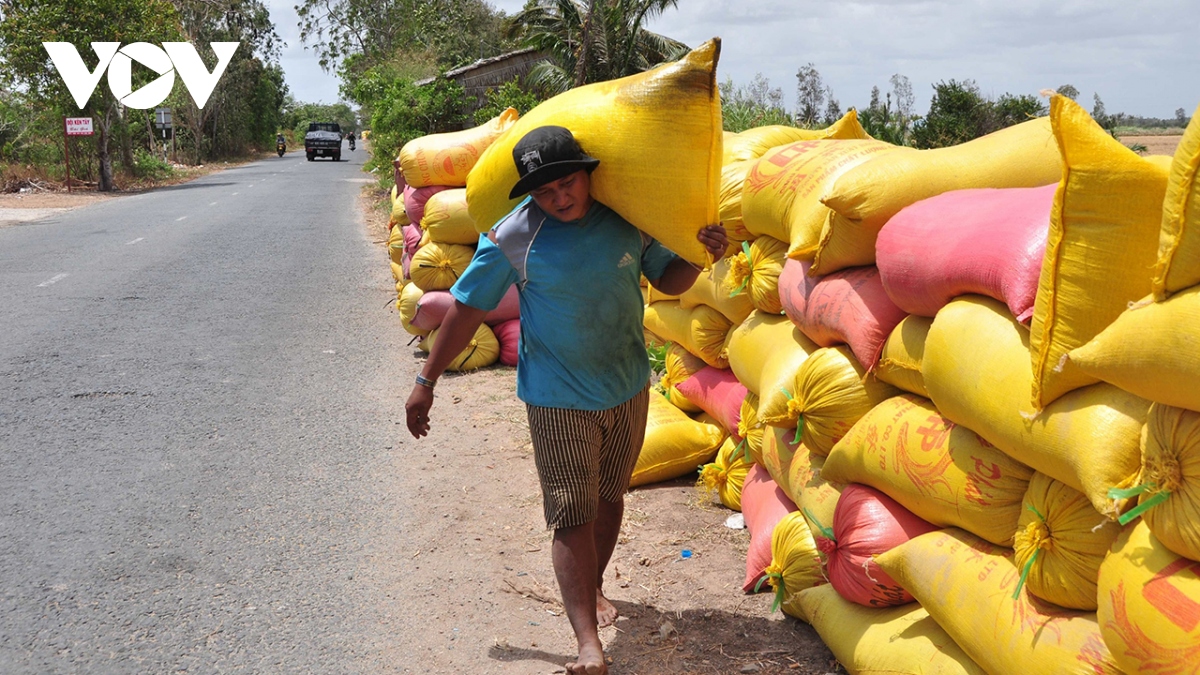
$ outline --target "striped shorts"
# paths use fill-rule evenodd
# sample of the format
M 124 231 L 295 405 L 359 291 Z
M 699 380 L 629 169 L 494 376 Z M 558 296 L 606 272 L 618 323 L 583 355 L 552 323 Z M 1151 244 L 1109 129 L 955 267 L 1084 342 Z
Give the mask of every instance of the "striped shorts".
M 649 400 L 647 387 L 628 401 L 612 408 L 595 411 L 565 409 L 526 405 L 535 461 L 542 490 L 545 519 L 549 530 L 586 524 L 597 518 L 598 498 L 610 502 L 619 501 L 627 490 L 645 435 Z

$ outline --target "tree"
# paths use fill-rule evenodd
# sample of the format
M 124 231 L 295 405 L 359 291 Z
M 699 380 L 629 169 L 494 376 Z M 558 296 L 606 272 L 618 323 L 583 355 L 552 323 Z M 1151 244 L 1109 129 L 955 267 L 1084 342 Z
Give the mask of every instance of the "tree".
M 892 86 L 891 96 L 895 104 L 896 115 L 895 122 L 901 140 L 906 144 L 908 139 L 911 126 L 915 118 L 914 108 L 915 98 L 910 79 L 900 74 L 895 74 L 888 80 Z
M 646 30 L 645 25 L 668 9 L 676 7 L 678 0 L 587 0 L 586 4 L 581 0 L 530 0 L 522 11 L 513 16 L 507 25 L 506 35 L 524 45 L 549 54 L 551 60 L 535 65 L 526 81 L 548 97 L 582 84 L 610 80 L 645 71 L 661 63 L 681 59 L 689 50 L 688 46 L 676 40 Z
M 98 191 L 111 191 L 114 187 L 110 147 L 115 124 L 119 122 L 118 102 L 103 81 L 94 91 L 82 110 L 78 108 L 41 43 L 45 41 L 68 42 L 81 49 L 80 54 L 89 70 L 97 68 L 97 59 L 87 45 L 102 41 L 127 43 L 141 41 L 156 43 L 179 40 L 181 36 L 178 15 L 171 3 L 159 0 L 0 0 L 0 48 L 4 55 L 0 73 L 7 86 L 23 89 L 32 109 L 48 113 L 59 119 L 65 114 L 94 117 L 96 130 L 95 149 L 99 170 Z M 134 89 L 150 80 L 149 74 L 134 71 Z
M 980 136 L 988 115 L 988 103 L 981 95 L 978 88 L 972 80 L 958 81 L 952 79 L 933 85 L 934 93 L 928 114 L 913 129 L 913 141 L 915 146 L 921 148 L 936 148 L 958 144 Z
M 806 125 L 813 126 L 818 122 L 825 101 L 826 89 L 819 73 L 815 68 L 814 64 L 810 62 L 797 71 L 797 111 L 796 116 L 799 122 Z
M 748 85 L 739 87 L 734 84 L 732 78 L 728 78 L 718 86 L 722 101 L 722 118 L 724 131 L 740 132 L 750 128 L 767 125 L 793 125 L 794 121 L 784 108 L 782 89 L 771 87 L 769 79 L 758 72 Z
M 827 86 L 825 93 L 827 100 L 824 116 L 824 124 L 831 125 L 842 117 L 842 113 L 840 103 L 833 95 L 832 89 Z
M 522 116 L 542 101 L 536 94 L 521 87 L 519 82 L 515 79 L 501 85 L 497 88 L 487 90 L 485 104 L 474 112 L 474 121 L 476 125 L 481 125 L 500 114 L 509 107 L 515 108 Z
M 1175 112 L 1175 120 L 1180 127 L 1186 127 L 1190 121 L 1184 108 L 1178 108 Z
M 1073 100 L 1077 100 L 1080 93 L 1076 87 L 1070 84 L 1065 84 L 1057 88 L 1056 93 L 1067 97 Z

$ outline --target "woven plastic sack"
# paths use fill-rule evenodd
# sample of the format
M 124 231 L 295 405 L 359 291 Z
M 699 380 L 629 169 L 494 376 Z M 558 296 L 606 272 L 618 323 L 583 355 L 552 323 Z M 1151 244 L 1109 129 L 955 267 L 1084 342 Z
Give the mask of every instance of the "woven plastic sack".
M 763 429 L 760 464 L 789 498 L 795 503 L 800 492 L 797 487 L 792 485 L 790 470 L 797 454 L 801 455 L 800 461 L 804 462 L 808 451 L 795 437 L 795 430 L 768 426 Z
M 1068 361 L 1084 373 L 1156 402 L 1200 411 L 1200 285 L 1179 292 L 1162 302 L 1151 302 L 1149 297 L 1131 306 L 1088 343 L 1070 352 Z
M 434 330 L 442 324 L 446 314 L 455 302 L 454 296 L 447 290 L 427 291 L 419 300 L 416 313 L 411 320 L 414 326 L 423 330 Z M 519 296 L 516 286 L 511 286 L 497 307 L 484 315 L 484 323 L 492 327 L 519 317 Z
M 699 306 L 688 309 L 681 308 L 678 301 L 663 301 L 653 303 L 646 307 L 644 317 L 644 327 L 663 340 L 677 343 L 709 365 L 720 368 L 728 367 L 728 362 L 723 355 L 726 338 L 732 325 L 728 319 L 717 310 L 707 306 Z
M 759 402 L 757 395 L 751 392 L 747 394 L 741 405 L 737 430 L 733 435 L 741 439 L 735 449 L 748 461 L 754 463 L 761 463 L 761 454 L 764 431 L 764 427 L 757 421 L 757 410 Z
M 741 203 L 742 220 L 747 230 L 757 236 L 769 236 L 788 244 L 788 256 L 809 259 L 814 252 L 829 211 L 819 202 L 839 176 L 879 155 L 894 152 L 904 154 L 916 151 L 873 140 L 807 140 L 773 148 L 755 162 L 745 177 Z
M 388 250 L 389 258 L 393 272 L 394 281 L 400 281 L 406 278 L 404 271 L 404 258 L 405 246 L 403 226 L 390 229 L 388 240 Z
M 1008 549 L 1000 548 L 961 530 L 948 529 L 919 536 L 875 558 L 879 566 L 910 592 L 966 653 L 989 673 L 1019 672 L 1034 675 L 1116 675 L 1120 673 L 1100 635 L 1096 614 L 1062 609 L 1033 598 L 1025 589 L 1013 596 L 1019 576 Z
M 826 583 L 821 556 L 805 519 L 799 512 L 794 511 L 785 515 L 774 528 L 771 540 L 771 562 L 764 571 L 765 578 L 758 583 L 767 583 L 775 593 L 775 600 L 771 610 L 779 609 L 792 616 L 800 616 L 801 612 L 798 602 L 798 596 L 800 592 Z
M 799 606 L 799 618 L 810 623 L 837 660 L 849 672 L 858 675 L 984 675 L 985 671 L 974 663 L 925 610 L 914 603 L 897 607 L 874 609 L 852 603 L 840 596 L 832 586 L 826 585 L 799 592 L 796 602 Z
M 1164 202 L 1157 260 L 1153 270 L 1152 289 L 1157 300 L 1163 300 L 1170 294 L 1200 284 L 1200 181 L 1197 176 L 1200 165 L 1200 106 L 1194 114 L 1175 152 Z
M 742 404 L 749 392 L 746 387 L 739 382 L 730 370 L 704 367 L 676 386 L 678 393 L 718 420 L 723 428 L 732 434 L 737 434 Z
M 734 329 L 729 339 L 727 353 L 730 368 L 740 382 L 751 392 L 758 394 L 764 391 L 764 387 L 773 387 L 777 381 L 796 372 L 800 366 L 817 347 L 806 337 L 784 316 L 756 311 Z
M 466 194 L 465 188 L 441 191 L 431 196 L 426 203 L 421 225 L 422 229 L 428 233 L 431 242 L 468 245 L 474 246 L 478 243 L 480 235 L 476 230 L 467 209 Z
M 823 465 L 823 476 L 840 483 L 858 483 L 878 489 L 921 518 L 941 527 L 958 526 L 998 545 L 1010 545 L 1022 512 L 1022 505 L 1033 470 L 1005 455 L 967 428 L 957 425 L 941 416 L 931 401 L 908 393 L 888 399 L 870 410 L 833 449 Z
M 718 214 L 721 224 L 725 227 L 727 236 L 734 243 L 751 240 L 755 237 L 745 227 L 742 216 L 741 199 L 746 175 L 754 163 L 753 159 L 725 164 L 722 169 L 720 180 L 720 190 L 718 198 Z
M 410 265 L 410 275 L 414 284 L 426 292 L 450 289 L 467 267 L 474 254 L 474 249 L 467 246 L 451 244 L 428 243 L 420 247 L 412 257 Z
M 870 140 L 869 136 L 857 118 L 857 112 L 852 109 L 828 128 L 815 130 L 798 128 L 784 125 L 771 125 L 756 127 L 726 137 L 723 149 L 724 164 L 758 159 L 772 148 L 807 140 L 850 139 Z
M 411 221 L 405 209 L 404 204 L 402 199 L 392 199 L 388 225 L 389 229 L 409 224 Z
M 696 472 L 700 466 L 712 460 L 727 435 L 718 426 L 693 420 L 655 391 L 651 391 L 645 440 L 632 475 L 631 486 L 639 486 L 668 480 Z
M 520 326 L 519 319 L 512 319 L 495 325 L 493 329 L 500 346 L 499 362 L 504 366 L 516 367 L 519 359 L 519 348 Z
M 491 144 L 516 123 L 519 116 L 516 109 L 508 108 L 498 116 L 479 126 L 460 131 L 427 135 L 410 141 L 402 147 L 399 157 L 405 180 L 408 184 L 418 188 L 433 185 L 440 185 L 461 187 L 466 185 L 468 174 Z
M 402 192 L 405 210 L 412 224 L 419 224 L 423 220 L 426 204 L 433 195 L 452 188 L 444 185 L 432 185 L 420 188 L 406 185 Z
M 741 496 L 744 483 L 753 463 L 748 461 L 742 452 L 737 449 L 738 442 L 731 436 L 724 441 L 713 462 L 703 465 L 699 470 L 698 488 L 707 493 L 716 495 L 720 503 L 727 508 L 741 512 Z
M 532 129 L 549 124 L 569 128 L 585 152 L 601 161 L 591 176 L 591 195 L 683 258 L 701 265 L 710 257 L 695 236 L 704 226 L 719 223 L 717 203 L 720 181 L 722 139 L 720 101 L 715 79 L 720 41 L 714 38 L 679 60 L 632 76 L 578 87 L 549 99 L 532 109 L 486 151 L 467 180 L 468 204 L 477 229 L 487 231 L 518 204 L 507 196 L 519 178 L 513 158 L 513 146 Z
M 900 393 L 895 387 L 866 376 L 865 368 L 859 364 L 846 346 L 819 349 L 805 360 L 790 383 L 763 393 L 758 416 L 765 424 L 786 428 L 800 428 L 799 436 L 813 453 L 824 457 L 860 418 L 881 402 Z
M 921 368 L 928 331 L 932 325 L 932 318 L 909 315 L 895 327 L 882 347 L 879 359 L 872 374 L 879 380 L 893 385 L 900 389 L 928 398 L 929 395 L 921 373 Z
M 1116 490 L 1111 493 L 1114 497 L 1138 496 L 1138 505 L 1121 516 L 1120 521 L 1123 525 L 1141 516 L 1159 541 L 1174 553 L 1196 560 L 1200 558 L 1200 413 L 1154 403 L 1151 408 L 1142 439 L 1142 465 L 1138 485 L 1127 490 Z
M 727 279 L 731 270 L 730 257 L 724 257 L 699 276 L 693 286 L 678 297 L 681 307 L 686 309 L 701 305 L 706 305 L 718 310 L 736 326 L 746 320 L 754 308 L 749 295 L 744 293 L 731 295 L 727 286 Z
M 417 307 L 424 293 L 421 289 L 414 284 L 410 283 L 403 286 L 397 297 L 397 309 L 401 320 L 401 324 L 405 331 L 413 335 L 427 336 L 432 329 L 421 329 L 413 324 L 413 320 L 417 312 Z
M 886 552 L 916 536 L 936 530 L 936 526 L 921 519 L 881 492 L 867 486 L 850 484 L 842 492 L 835 511 L 833 525 L 833 539 L 818 536 L 817 545 L 826 557 L 829 580 L 841 596 L 860 605 L 871 607 L 885 607 L 906 604 L 914 598 L 874 563 L 873 556 Z
M 765 572 L 772 562 L 771 545 L 773 532 L 776 526 L 787 514 L 796 510 L 796 506 L 770 477 L 761 466 L 755 465 L 749 472 L 742 488 L 742 511 L 751 540 L 747 554 L 746 569 L 743 592 L 752 593 L 762 589 L 759 582 L 765 578 Z
M 664 371 L 659 381 L 659 385 L 668 401 L 685 412 L 697 412 L 703 409 L 678 390 L 678 386 L 689 379 L 693 375 L 708 367 L 701 358 L 693 355 L 677 343 L 669 343 L 664 358 Z
M 1015 320 L 1002 303 L 982 296 L 965 296 L 946 305 L 935 318 L 926 343 L 922 371 L 931 399 L 943 416 L 974 431 L 1014 459 L 1084 493 L 1098 511 L 1114 519 L 1124 503 L 1109 501 L 1108 488 L 1132 486 L 1139 464 L 1139 440 L 1150 402 L 1107 384 L 1094 385 L 1069 393 L 1035 415 L 1029 412 L 1028 392 L 1033 377 L 1028 366 L 1028 331 Z
M 1066 359 L 1068 352 L 1087 343 L 1119 316 L 1128 305 L 1151 292 L 1151 270 L 1156 259 L 1169 166 L 1131 151 L 1100 127 L 1076 102 L 1058 94 L 1051 99 L 1051 116 L 1065 172 L 1056 194 L 1031 329 L 1031 352 L 1034 377 L 1032 391 L 1033 406 L 1041 409 L 1066 392 L 1096 382 Z
M 1144 523 L 1124 529 L 1100 569 L 1098 619 L 1104 640 L 1117 664 L 1128 673 L 1153 673 L 1167 675 L 1194 675 L 1200 671 L 1200 562 L 1175 555 L 1160 543 Z
M 1014 563 L 1021 572 L 1018 588 L 1024 585 L 1033 596 L 1066 608 L 1089 611 L 1096 609 L 1097 580 L 1101 563 L 1120 531 L 1119 525 L 1096 512 L 1084 495 L 1040 473 L 1035 472 L 1023 502 L 1024 507 L 1014 539 Z
M 825 458 L 813 454 L 801 445 L 793 456 L 789 472 L 789 483 L 794 495 L 793 499 L 807 519 L 813 532 L 829 538 L 833 538 L 832 527 L 836 506 L 846 485 L 826 480 L 823 474 Z
M 421 246 L 422 232 L 417 224 L 411 223 L 400 228 L 402 233 L 403 243 L 402 264 L 402 272 L 405 279 L 411 279 L 412 258 Z
M 873 371 L 885 341 L 907 313 L 895 305 L 884 290 L 879 271 L 873 266 L 851 268 L 818 278 L 807 276 L 809 262 L 788 260 L 779 279 L 779 293 L 784 312 L 809 338 L 822 347 L 847 344 L 861 365 Z
M 744 294 L 748 296 L 755 309 L 770 314 L 778 314 L 782 313 L 778 290 L 779 278 L 786 256 L 787 244 L 767 236 L 760 236 L 750 243 L 742 242 L 740 251 L 730 259 L 730 271 L 726 277 L 724 290 L 732 296 Z
M 1003 301 L 1023 324 L 1032 316 L 1056 186 L 1050 185 L 1037 188 L 981 189 L 951 191 L 910 205 L 891 218 L 881 230 L 876 243 L 877 263 L 884 289 L 903 312 L 930 317 L 953 298 L 967 294 L 981 294 Z
M 822 203 L 832 211 L 822 230 L 813 265 L 813 274 L 822 275 L 848 267 L 875 263 L 876 236 L 885 223 L 905 207 L 927 198 L 953 190 L 976 188 L 1038 187 L 1057 182 L 1061 174 L 1060 159 L 1054 144 L 1048 118 L 1040 118 L 1000 130 L 956 146 L 926 150 L 888 153 L 875 158 L 844 174 L 822 197 Z
M 447 370 L 459 372 L 468 372 L 497 363 L 500 353 L 500 345 L 493 331 L 486 324 L 481 324 L 468 344 L 447 366 Z M 428 339 L 430 351 L 435 347 L 439 331 L 435 330 L 429 334 Z

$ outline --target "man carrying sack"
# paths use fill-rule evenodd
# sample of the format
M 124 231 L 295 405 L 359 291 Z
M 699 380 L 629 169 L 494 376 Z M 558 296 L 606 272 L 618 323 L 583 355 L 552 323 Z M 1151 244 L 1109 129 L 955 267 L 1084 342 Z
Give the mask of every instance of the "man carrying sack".
M 553 531 L 552 562 L 567 614 L 578 642 L 578 660 L 567 664 L 568 673 L 602 675 L 608 672 L 597 628 L 611 625 L 619 613 L 602 591 L 604 573 L 616 544 L 624 513 L 624 498 L 645 436 L 650 368 L 644 342 L 641 275 L 662 292 L 676 296 L 691 287 L 701 270 L 667 250 L 590 195 L 590 175 L 600 162 L 584 153 L 568 129 L 548 125 L 530 130 L 513 148 L 519 178 L 509 198 L 531 195 L 483 237 L 470 265 L 451 290 L 456 302 L 446 315 L 436 341 L 406 405 L 408 429 L 417 439 L 427 434 L 436 380 L 466 347 L 488 311 L 495 308 L 511 284 L 519 285 L 521 331 L 517 376 L 517 396 L 525 401 L 547 525 Z M 728 244 L 723 226 L 711 224 L 696 236 L 714 258 L 722 257 Z

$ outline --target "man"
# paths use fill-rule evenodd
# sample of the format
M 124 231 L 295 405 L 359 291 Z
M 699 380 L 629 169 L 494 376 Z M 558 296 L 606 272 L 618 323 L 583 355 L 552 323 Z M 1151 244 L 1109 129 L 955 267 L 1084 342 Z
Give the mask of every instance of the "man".
M 514 147 L 513 155 L 520 177 L 509 198 L 532 195 L 482 238 L 471 264 L 451 290 L 456 302 L 446 315 L 436 341 L 406 405 L 408 429 L 417 439 L 427 434 L 435 381 L 469 342 L 487 311 L 495 308 L 510 285 L 519 285 L 521 324 L 517 394 L 526 404 L 547 525 L 553 531 L 552 562 L 567 614 L 578 641 L 578 660 L 567 664 L 568 673 L 598 675 L 608 673 L 597 628 L 611 625 L 619 613 L 602 592 L 604 572 L 615 547 L 623 516 L 624 496 L 644 438 L 648 406 L 649 365 L 643 338 L 643 298 L 638 284 L 643 273 L 659 291 L 680 294 L 695 282 L 699 269 L 665 249 L 590 195 L 590 175 L 600 162 L 584 153 L 568 129 L 549 125 L 528 132 Z M 718 259 L 727 246 L 724 227 L 717 225 L 703 228 L 697 238 Z

